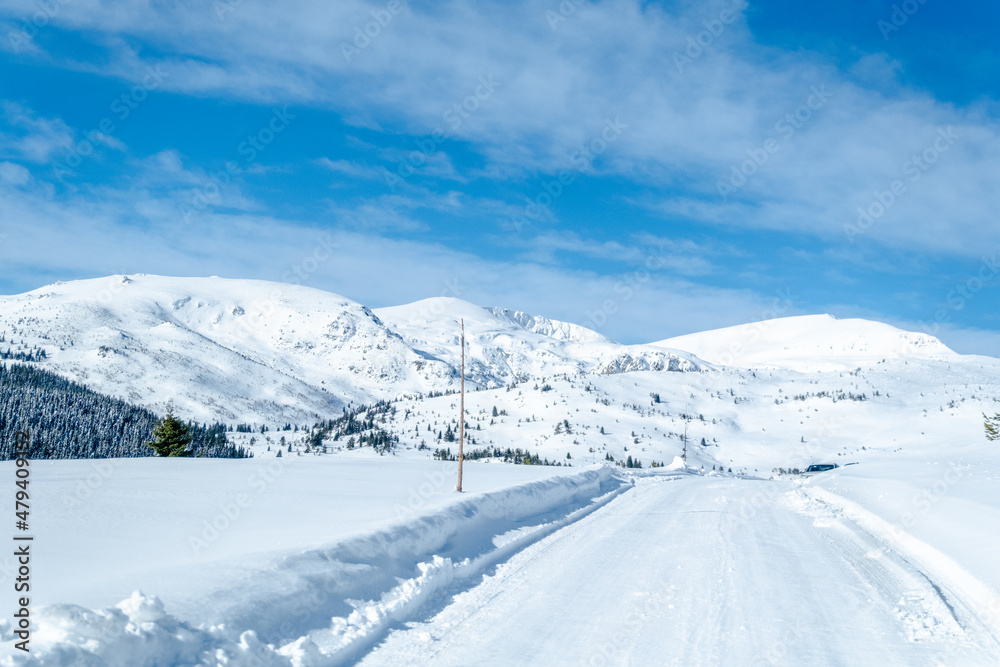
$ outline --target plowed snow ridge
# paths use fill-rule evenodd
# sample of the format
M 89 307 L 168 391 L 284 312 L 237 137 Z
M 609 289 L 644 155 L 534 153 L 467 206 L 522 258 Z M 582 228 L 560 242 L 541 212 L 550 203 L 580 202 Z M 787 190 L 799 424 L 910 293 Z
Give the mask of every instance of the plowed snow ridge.
M 608 467 L 533 482 L 460 501 L 436 513 L 410 519 L 391 528 L 286 558 L 276 570 L 249 573 L 246 589 L 229 592 L 231 599 L 214 602 L 226 610 L 226 624 L 197 628 L 168 614 L 159 598 L 138 592 L 111 609 L 91 610 L 75 605 L 54 605 L 37 610 L 36 648 L 26 661 L 13 662 L 11 626 L 0 620 L 0 632 L 5 642 L 3 664 L 133 667 L 145 665 L 225 665 L 232 667 L 288 666 L 307 667 L 340 663 L 377 640 L 388 625 L 404 620 L 434 594 L 455 582 L 475 576 L 520 549 L 600 508 L 631 485 Z M 322 639 L 325 650 L 322 654 L 310 634 Z

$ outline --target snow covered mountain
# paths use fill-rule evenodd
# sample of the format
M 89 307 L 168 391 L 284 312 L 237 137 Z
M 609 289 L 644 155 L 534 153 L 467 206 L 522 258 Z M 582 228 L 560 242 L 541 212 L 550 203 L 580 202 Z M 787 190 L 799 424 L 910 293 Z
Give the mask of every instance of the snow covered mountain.
M 926 334 L 903 331 L 887 324 L 861 319 L 838 319 L 828 315 L 811 315 L 776 319 L 671 338 L 652 344 L 667 348 L 683 350 L 709 362 L 726 366 L 785 369 L 806 372 L 824 370 L 846 370 L 876 364 L 887 359 L 906 357 L 929 359 L 952 360 L 959 356 L 934 337 Z
M 460 319 L 466 323 L 466 376 L 470 389 L 491 389 L 522 382 L 652 371 L 713 371 L 747 368 L 788 370 L 803 373 L 869 368 L 888 360 L 954 361 L 964 359 L 930 336 L 907 332 L 877 322 L 820 315 L 779 319 L 673 338 L 647 345 L 621 345 L 585 327 L 501 308 L 485 308 L 454 298 L 433 298 L 406 305 L 373 310 L 344 297 L 316 289 L 264 281 L 134 275 L 59 283 L 20 295 L 0 298 L 0 351 L 42 348 L 47 355 L 41 366 L 107 394 L 123 398 L 162 413 L 171 400 L 181 415 L 206 421 L 304 424 L 334 416 L 346 405 L 458 388 Z
M 508 321 L 529 331 L 547 336 L 562 341 L 578 343 L 587 343 L 610 344 L 611 340 L 598 333 L 579 325 L 553 320 L 539 316 L 534 316 L 518 311 L 495 307 L 488 309 L 494 316 Z
M 662 370 L 693 371 L 705 366 L 692 355 L 672 350 L 657 349 L 646 346 L 622 346 L 593 331 L 580 326 L 499 308 L 482 308 L 461 300 L 443 297 L 423 300 L 409 305 L 374 310 L 376 315 L 415 349 L 457 368 L 460 364 L 459 321 L 464 319 L 468 349 L 466 353 L 467 380 L 480 387 L 497 387 L 513 382 L 556 375 L 594 373 L 605 374 L 638 370 Z
M 697 370 L 701 365 L 692 355 L 663 349 L 619 345 L 584 327 L 498 308 L 487 309 L 456 299 L 431 299 L 375 312 L 345 297 L 306 287 L 260 281 L 137 275 L 58 283 L 21 295 L 0 297 L 0 331 L 13 349 L 43 348 L 47 356 L 43 367 L 104 392 L 162 412 L 171 400 L 180 414 L 201 420 L 233 422 L 305 423 L 337 414 L 347 404 L 457 388 L 459 361 L 459 319 L 465 319 L 468 343 L 467 378 L 472 387 L 499 387 L 514 381 L 561 374 L 614 373 L 640 369 Z
M 1000 521 L 1000 453 L 983 435 L 983 415 L 1000 413 L 1000 359 L 955 354 L 935 339 L 874 322 L 817 316 L 786 318 L 639 345 L 622 346 L 580 326 L 450 298 L 376 310 L 320 290 L 258 281 L 118 276 L 52 286 L 0 300 L 0 353 L 46 355 L 31 363 L 160 410 L 171 398 L 184 416 L 274 424 L 334 416 L 345 402 L 399 396 L 391 405 L 369 406 L 356 419 L 392 437 L 389 452 L 327 430 L 230 432 L 231 442 L 252 447 L 255 458 L 242 460 L 167 458 L 54 461 L 31 469 L 51 499 L 34 510 L 33 527 L 53 545 L 37 553 L 38 583 L 32 593 L 39 630 L 31 664 L 166 664 L 397 664 L 446 655 L 455 664 L 474 662 L 485 645 L 506 665 L 524 660 L 522 635 L 539 648 L 539 663 L 588 662 L 611 647 L 636 664 L 660 664 L 681 646 L 675 664 L 720 665 L 718 647 L 731 645 L 734 665 L 764 646 L 782 664 L 817 664 L 816 636 L 849 637 L 830 644 L 832 661 L 847 664 L 995 664 L 1000 542 L 988 528 Z M 470 388 L 460 416 L 456 396 L 427 393 L 457 386 L 459 319 L 466 323 Z M 454 431 L 464 418 L 465 490 L 455 494 Z M 11 623 L 0 619 L 0 664 L 11 664 L 16 654 Z M 841 464 L 820 478 L 786 473 L 820 461 Z M 551 630 L 550 619 L 566 617 L 563 601 L 582 613 Z M 621 619 L 638 629 L 622 644 Z M 790 609 L 805 630 L 788 631 Z M 591 591 L 594 604 L 578 604 L 581 589 Z M 440 615 L 426 612 L 447 596 Z M 503 459 L 533 465 L 491 465 Z M 711 615 L 728 604 L 735 614 Z
M 334 294 L 297 286 L 246 280 L 171 278 L 139 275 L 60 283 L 20 295 L 0 299 L 0 332 L 17 345 L 40 345 L 49 356 L 43 367 L 100 390 L 162 412 L 171 399 L 183 415 L 205 420 L 244 421 L 304 421 L 338 412 L 346 403 L 393 396 L 401 390 L 420 391 L 448 385 L 455 370 L 445 363 L 418 354 L 362 305 Z

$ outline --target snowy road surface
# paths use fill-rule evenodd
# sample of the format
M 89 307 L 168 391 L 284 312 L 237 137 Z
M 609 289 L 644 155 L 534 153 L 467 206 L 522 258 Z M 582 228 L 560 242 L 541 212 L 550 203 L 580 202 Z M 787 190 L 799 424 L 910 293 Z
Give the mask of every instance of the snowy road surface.
M 933 580 L 902 555 L 890 551 L 842 515 L 806 497 L 785 483 L 707 477 L 640 478 L 637 486 L 594 513 L 515 554 L 479 584 L 425 611 L 423 620 L 397 627 L 360 662 L 364 665 L 797 665 L 997 665 L 1000 648 L 993 632 L 943 581 Z

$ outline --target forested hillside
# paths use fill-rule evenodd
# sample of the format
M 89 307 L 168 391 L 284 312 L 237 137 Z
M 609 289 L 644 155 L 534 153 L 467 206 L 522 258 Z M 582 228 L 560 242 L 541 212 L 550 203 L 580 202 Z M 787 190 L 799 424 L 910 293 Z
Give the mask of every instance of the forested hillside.
M 86 387 L 42 370 L 22 364 L 0 364 L 0 460 L 12 459 L 15 432 L 24 430 L 32 434 L 31 458 L 100 458 L 153 456 L 153 450 L 145 444 L 151 437 L 158 417 L 150 411 L 92 391 Z M 227 441 L 224 424 L 208 425 L 190 424 L 193 455 L 220 458 L 242 458 L 249 455 L 243 448 L 230 445 Z

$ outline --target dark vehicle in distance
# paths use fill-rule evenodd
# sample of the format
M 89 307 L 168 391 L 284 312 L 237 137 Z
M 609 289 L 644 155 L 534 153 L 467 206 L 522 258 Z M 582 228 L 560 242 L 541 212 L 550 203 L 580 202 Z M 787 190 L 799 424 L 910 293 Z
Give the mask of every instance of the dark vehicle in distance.
M 836 464 L 814 464 L 809 466 L 802 474 L 805 475 L 814 475 L 820 473 L 829 471 L 840 467 Z

